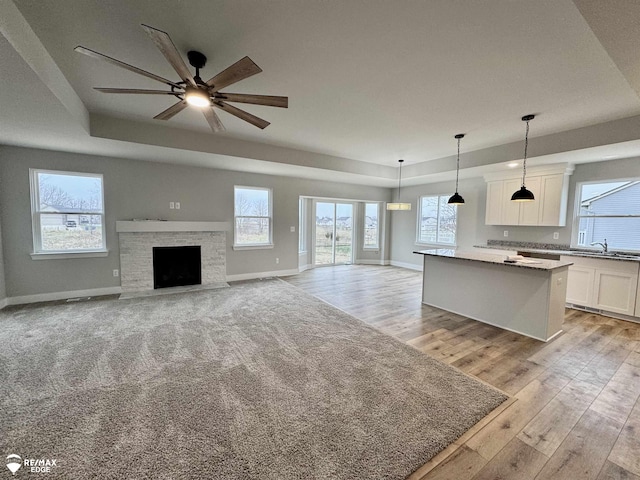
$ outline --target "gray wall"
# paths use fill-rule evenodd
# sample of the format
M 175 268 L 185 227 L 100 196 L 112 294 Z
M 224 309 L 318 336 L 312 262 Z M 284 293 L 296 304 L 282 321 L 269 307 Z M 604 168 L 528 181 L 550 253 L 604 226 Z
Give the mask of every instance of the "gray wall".
M 428 247 L 416 245 L 417 229 L 417 209 L 418 197 L 424 195 L 452 195 L 455 188 L 455 183 L 450 181 L 402 188 L 402 201 L 412 203 L 412 211 L 394 211 L 390 213 L 391 221 L 391 262 L 418 266 L 422 265 L 422 256 L 413 254 L 414 250 L 423 249 Z M 486 189 L 483 179 L 479 178 L 460 180 L 459 185 L 459 192 L 465 200 L 465 205 L 458 206 L 457 227 L 457 244 L 459 248 L 470 248 L 477 243 L 477 229 L 484 224 L 485 201 Z
M 0 221 L 3 231 L 5 262 L 6 293 L 8 297 L 119 286 L 119 279 L 112 276 L 112 269 L 119 269 L 118 239 L 115 230 L 115 221 L 137 218 L 202 221 L 233 221 L 233 185 L 269 187 L 273 189 L 273 207 L 274 249 L 235 251 L 231 248 L 232 234 L 227 237 L 227 275 L 234 275 L 298 269 L 298 200 L 300 195 L 382 201 L 389 201 L 390 189 L 218 170 L 24 148 L 1 146 L 0 151 L 0 176 L 3 180 L 3 187 L 0 191 Z M 58 170 L 102 173 L 104 177 L 107 247 L 110 253 L 107 257 L 45 260 L 31 260 L 32 238 L 29 186 L 29 168 L 44 168 Z M 169 201 L 180 201 L 181 210 L 169 210 Z M 296 233 L 289 232 L 291 225 L 296 227 Z M 274 263 L 277 256 L 280 260 L 279 264 Z
M 6 298 L 6 289 L 5 280 L 4 263 L 3 246 L 2 237 L 2 233 L 1 222 L 0 225 L 0 302 Z M 0 188 L 2 188 L 1 184 Z

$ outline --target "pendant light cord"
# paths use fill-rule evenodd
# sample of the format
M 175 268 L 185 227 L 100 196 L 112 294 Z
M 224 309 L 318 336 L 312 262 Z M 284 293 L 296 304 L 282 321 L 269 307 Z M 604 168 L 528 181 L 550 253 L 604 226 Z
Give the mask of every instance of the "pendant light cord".
M 522 187 L 525 187 L 526 165 L 527 156 L 528 144 L 529 124 L 529 120 L 526 120 L 526 124 L 525 143 L 524 153 L 523 168 Z
M 400 202 L 400 197 L 401 183 L 401 179 L 402 163 L 404 162 L 400 161 L 399 174 L 398 192 L 398 202 Z
M 461 137 L 457 137 L 457 156 L 456 177 L 456 183 L 455 192 L 457 195 L 458 191 L 459 169 L 460 157 L 460 145 Z

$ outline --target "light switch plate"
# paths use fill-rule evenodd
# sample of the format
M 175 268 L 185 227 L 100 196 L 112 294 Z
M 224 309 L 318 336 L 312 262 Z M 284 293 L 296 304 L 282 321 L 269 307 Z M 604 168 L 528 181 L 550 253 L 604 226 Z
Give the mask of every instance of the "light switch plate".
M 559 232 L 554 232 L 553 235 L 553 239 L 557 240 L 558 238 L 559 240 Z
M 295 230 L 295 226 L 291 226 L 290 228 L 290 232 L 293 232 L 291 233 L 295 232 L 296 228 Z
M 169 202 L 169 207 L 170 209 L 174 209 L 175 207 L 175 202 Z
M 180 206 L 180 202 L 175 202 L 175 209 L 179 209 L 181 208 Z
M 503 237 L 508 237 L 508 233 L 509 233 L 506 229 L 503 234 L 505 236 Z

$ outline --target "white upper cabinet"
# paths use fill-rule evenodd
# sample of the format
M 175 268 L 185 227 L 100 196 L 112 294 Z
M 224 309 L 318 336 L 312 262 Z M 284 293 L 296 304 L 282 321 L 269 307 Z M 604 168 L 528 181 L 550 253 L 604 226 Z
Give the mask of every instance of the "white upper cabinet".
M 521 176 L 516 177 L 518 172 L 511 172 L 487 174 L 484 178 L 487 183 L 487 192 L 485 224 L 490 225 L 554 226 L 566 226 L 566 221 L 569 179 L 573 171 L 573 166 L 568 164 L 558 165 L 528 169 L 526 180 L 526 187 L 534 194 L 535 200 L 531 202 L 512 202 L 511 197 L 513 193 L 520 189 L 522 181 Z

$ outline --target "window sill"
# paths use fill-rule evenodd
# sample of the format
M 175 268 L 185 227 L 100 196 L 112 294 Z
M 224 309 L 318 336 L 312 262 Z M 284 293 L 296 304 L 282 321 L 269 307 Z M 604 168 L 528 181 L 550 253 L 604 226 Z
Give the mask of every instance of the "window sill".
M 269 249 L 273 249 L 275 245 L 271 244 L 263 244 L 261 245 L 234 245 L 232 246 L 233 250 L 252 250 Z
M 79 252 L 35 252 L 30 254 L 32 260 L 66 259 L 79 258 L 86 258 L 107 257 L 110 251 L 106 250 L 95 250 L 97 251 Z
M 379 253 L 379 246 L 378 248 L 368 247 L 363 247 L 363 251 L 373 253 Z

